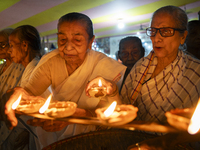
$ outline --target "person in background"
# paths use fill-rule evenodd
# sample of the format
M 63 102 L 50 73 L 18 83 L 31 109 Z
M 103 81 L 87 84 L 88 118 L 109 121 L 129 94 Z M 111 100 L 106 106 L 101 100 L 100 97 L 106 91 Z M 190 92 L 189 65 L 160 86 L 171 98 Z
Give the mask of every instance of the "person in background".
M 119 91 L 120 92 L 124 82 L 127 76 L 136 62 L 141 58 L 144 57 L 145 51 L 144 46 L 143 48 L 141 40 L 137 37 L 133 36 L 129 36 L 120 40 L 119 47 L 118 56 L 119 58 L 126 67 L 127 65 L 126 73 L 125 71 L 124 77 L 122 83 L 122 85 Z
M 39 61 L 41 57 L 40 51 L 41 49 L 41 43 L 40 36 L 36 28 L 30 25 L 22 25 L 13 30 L 9 37 L 9 42 L 10 48 L 8 52 L 9 53 L 12 60 L 16 63 L 23 65 L 25 69 L 21 78 L 20 85 L 21 87 L 25 87 L 27 83 L 32 72 Z M 17 127 L 16 127 L 10 132 L 5 125 L 1 127 L 1 133 L 3 144 L 2 142 L 1 148 L 2 150 L 7 149 L 12 149 L 16 148 L 23 149 L 36 149 L 37 147 L 35 143 L 38 142 L 36 137 L 35 137 L 34 133 L 36 133 L 35 128 L 36 127 L 28 126 L 25 121 L 33 117 L 28 117 L 23 115 L 18 118 L 19 123 Z M 2 99 L 3 102 L 6 99 Z M 4 106 L 2 103 L 0 104 Z
M 9 54 L 8 55 L 9 43 L 8 38 L 10 34 L 13 30 L 12 28 L 8 28 L 6 29 L 5 29 L 1 31 L 0 32 L 0 49 L 1 47 L 0 55 L 0 59 L 5 59 L 6 61 L 2 64 L 0 65 L 1 67 L 0 71 L 0 75 L 11 65 L 12 61 L 12 60 Z
M 0 66 L 0 100 L 2 96 L 8 89 L 13 88 L 16 86 L 20 86 L 19 85 L 23 71 L 24 71 L 24 67 L 23 66 L 19 64 L 13 63 L 13 61 L 8 52 L 10 48 L 9 45 L 9 36 L 13 29 L 9 28 L 5 29 L 0 31 L 0 59 L 5 59 L 6 61 L 2 64 Z
M 198 20 L 193 20 L 189 22 L 188 23 L 188 34 L 186 38 L 185 45 L 186 43 L 186 53 L 188 53 L 197 58 L 200 59 L 200 21 Z
M 25 70 L 22 77 L 20 86 L 23 87 L 26 85 L 32 72 L 38 63 L 41 57 L 41 52 L 40 54 L 41 48 L 41 41 L 39 33 L 36 28 L 30 25 L 23 25 L 18 27 L 11 33 L 11 34 L 9 37 L 10 48 L 9 52 L 12 59 L 15 63 L 22 64 L 25 68 Z
M 59 19 L 57 28 L 58 30 L 58 49 L 54 50 L 42 57 L 42 58 L 34 70 L 24 88 L 16 88 L 12 90 L 13 93 L 10 97 L 5 106 L 5 110 L 3 116 L 7 117 L 6 122 L 10 123 L 10 129 L 17 125 L 18 122 L 12 109 L 11 106 L 21 93 L 23 97 L 39 96 L 51 85 L 53 93 L 53 100 L 68 101 L 77 103 L 78 107 L 75 114 L 79 113 L 79 116 L 93 116 L 96 108 L 105 106 L 113 101 L 111 92 L 112 93 L 118 92 L 117 87 L 113 88 L 111 87 L 116 83 L 117 83 L 125 71 L 126 67 L 113 59 L 108 57 L 102 53 L 95 51 L 91 49 L 93 41 L 95 37 L 93 31 L 93 25 L 91 19 L 84 14 L 73 12 L 74 13 L 69 13 L 63 16 Z M 95 126 L 91 125 L 71 124 L 67 122 L 37 119 L 28 121 L 32 125 L 41 126 L 41 130 L 37 132 L 38 137 L 41 143 L 41 148 L 59 140 L 79 134 L 95 130 Z M 88 97 L 85 92 L 85 88 L 89 81 L 97 77 L 105 78 L 111 82 L 106 91 L 107 95 L 104 100 L 94 97 Z M 102 82 L 103 86 L 106 83 Z M 118 101 L 119 104 L 122 101 Z
M 119 59 L 118 52 L 117 50 L 115 53 L 115 58 L 118 62 L 122 63 L 123 62 Z
M 164 6 L 154 12 L 150 23 L 150 27 L 146 29 L 147 35 L 151 38 L 153 49 L 148 56 L 141 59 L 135 64 L 126 79 L 121 92 L 121 99 L 124 104 L 131 104 L 138 107 L 138 111 L 136 120 L 142 121 L 162 123 L 166 123 L 167 121 L 164 113 L 176 108 L 182 109 L 196 106 L 200 95 L 200 60 L 194 58 L 189 55 L 186 55 L 182 50 L 178 50 L 180 45 L 184 44 L 187 34 L 187 20 L 188 22 L 187 14 L 181 8 L 174 6 Z M 179 143 L 189 142 L 193 140 L 200 140 L 195 136 L 191 137 L 186 133 L 170 133 L 140 142 L 130 146 L 128 149 L 133 150 L 154 149 L 165 150 L 172 149 Z M 94 79 L 96 80 L 91 81 L 88 87 L 93 86 L 98 78 Z M 117 94 L 113 99 L 118 99 L 120 98 Z

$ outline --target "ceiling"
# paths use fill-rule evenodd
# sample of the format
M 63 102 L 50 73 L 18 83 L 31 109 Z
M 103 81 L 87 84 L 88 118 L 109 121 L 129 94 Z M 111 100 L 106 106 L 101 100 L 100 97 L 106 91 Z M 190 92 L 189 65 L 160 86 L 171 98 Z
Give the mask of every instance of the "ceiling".
M 198 13 L 200 9 L 200 0 L 1 0 L 0 3 L 0 30 L 9 27 L 14 28 L 21 25 L 28 24 L 32 25 L 36 27 L 40 33 L 41 37 L 44 37 L 50 41 L 56 41 L 57 26 L 57 22 L 60 17 L 65 14 L 71 12 L 79 12 L 83 13 L 87 15 L 92 19 L 94 26 L 94 30 L 96 38 L 115 36 L 122 35 L 131 34 L 135 33 L 139 31 L 145 31 L 139 29 L 148 27 L 149 23 L 151 17 L 153 12 L 160 7 L 167 5 L 174 5 L 180 7 L 187 12 L 189 20 L 198 19 Z M 117 25 L 120 21 L 126 24 L 123 29 L 117 28 Z

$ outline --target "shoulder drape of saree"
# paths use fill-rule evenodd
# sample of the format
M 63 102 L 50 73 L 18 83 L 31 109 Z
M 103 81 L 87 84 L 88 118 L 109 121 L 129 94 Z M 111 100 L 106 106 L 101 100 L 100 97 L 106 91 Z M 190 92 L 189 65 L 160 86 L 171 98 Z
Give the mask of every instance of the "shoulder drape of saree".
M 85 93 L 85 89 L 87 82 L 93 79 L 98 76 L 101 76 L 106 79 L 111 80 L 115 78 L 118 74 L 125 71 L 126 67 L 123 65 L 101 53 L 93 51 L 94 50 L 89 50 L 84 62 L 83 63 L 80 67 L 61 84 L 55 89 L 55 95 L 56 99 L 63 100 L 70 100 L 76 102 L 78 102 L 79 107 L 84 108 L 89 108 L 93 107 L 93 108 L 98 104 L 99 100 L 100 99 L 94 98 L 89 98 Z
M 0 79 L 0 97 L 9 89 L 16 87 L 14 86 L 19 86 L 20 82 L 24 69 L 24 68 L 21 64 L 17 64 L 13 62 L 6 70 L 6 71 L 1 74 Z

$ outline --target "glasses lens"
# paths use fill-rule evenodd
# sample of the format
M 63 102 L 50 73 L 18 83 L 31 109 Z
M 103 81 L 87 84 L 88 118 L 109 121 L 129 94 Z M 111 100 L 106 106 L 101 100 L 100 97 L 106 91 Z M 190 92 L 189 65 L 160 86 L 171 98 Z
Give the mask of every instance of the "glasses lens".
M 157 30 L 153 28 L 147 28 L 146 30 L 146 34 L 151 37 L 154 36 L 155 36 Z
M 9 43 L 4 43 L 0 42 L 0 49 L 4 49 L 8 44 Z
M 160 32 L 163 37 L 169 37 L 174 35 L 174 29 L 172 28 L 160 28 Z

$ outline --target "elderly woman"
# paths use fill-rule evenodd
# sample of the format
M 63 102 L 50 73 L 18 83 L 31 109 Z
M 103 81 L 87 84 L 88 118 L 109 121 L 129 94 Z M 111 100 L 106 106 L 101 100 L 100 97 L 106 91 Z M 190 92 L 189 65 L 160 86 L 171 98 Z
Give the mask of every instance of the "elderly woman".
M 145 58 L 139 61 L 132 70 L 127 79 L 122 90 L 122 98 L 125 103 L 136 105 L 139 109 L 137 119 L 145 121 L 156 121 L 162 123 L 166 121 L 165 112 L 172 110 L 170 109 L 181 108 L 193 107 L 196 105 L 200 95 L 200 80 L 199 76 L 200 72 L 200 61 L 196 60 L 189 56 L 184 54 L 180 49 L 179 51 L 179 46 L 184 44 L 187 34 L 187 16 L 185 12 L 181 9 L 177 7 L 173 6 L 166 6 L 161 8 L 154 12 L 149 28 L 147 28 L 147 35 L 150 36 L 153 46 L 153 51 Z M 139 144 L 141 149 L 150 149 L 155 146 L 154 144 L 162 149 L 169 149 L 169 147 L 174 145 L 178 141 L 181 136 L 180 135 L 174 136 L 167 135 L 160 138 L 165 142 L 158 141 L 153 143 L 151 147 L 149 142 L 143 142 Z
M 30 25 L 22 25 L 13 30 L 9 37 L 9 42 L 10 48 L 8 52 L 13 61 L 16 63 L 23 65 L 25 69 L 21 78 L 20 86 L 23 87 L 27 84 L 30 75 L 35 67 L 39 61 L 41 56 L 40 53 L 41 47 L 41 43 L 40 36 L 36 28 Z M 30 117 L 25 116 L 21 116 L 18 118 L 19 122 L 18 126 L 13 129 L 12 132 L 8 131 L 4 123 L 1 127 L 1 143 L 1 149 L 15 148 L 20 145 L 21 147 L 19 148 L 23 148 L 28 149 L 28 145 L 26 145 L 30 137 L 30 142 L 29 149 L 36 149 L 36 145 L 32 143 L 33 137 L 31 133 L 36 132 L 34 128 L 30 129 L 32 128 L 26 124 L 26 120 L 30 119 Z M 6 99 L 2 99 L 3 102 Z M 16 139 L 18 139 L 17 143 Z M 1 105 L 3 105 L 2 102 Z M 21 142 L 22 144 L 19 143 Z
M 92 44 L 95 37 L 93 33 L 93 26 L 89 17 L 80 13 L 70 13 L 61 17 L 58 22 L 58 49 L 54 50 L 43 57 L 35 69 L 24 89 L 20 88 L 15 88 L 13 94 L 8 101 L 5 107 L 5 113 L 11 123 L 11 127 L 17 125 L 17 121 L 15 117 L 14 112 L 11 108 L 12 103 L 17 99 L 21 92 L 23 97 L 27 91 L 31 95 L 40 95 L 51 85 L 53 92 L 53 100 L 71 101 L 77 103 L 79 109 L 76 109 L 81 116 L 91 116 L 92 111 L 98 107 L 103 106 L 113 99 L 111 98 L 107 101 L 96 98 L 86 96 L 85 89 L 88 82 L 98 76 L 102 77 L 112 82 L 107 90 L 108 97 L 113 95 L 110 95 L 113 91 L 112 85 L 119 80 L 124 73 L 126 67 L 114 60 L 101 53 L 91 50 Z M 41 123 L 41 120 L 36 120 L 36 119 L 30 123 L 38 125 L 43 124 L 43 128 L 48 131 L 58 131 L 56 132 L 50 132 L 38 131 L 38 136 L 42 146 L 46 146 L 58 140 L 75 135 L 95 130 L 94 126 L 89 126 L 77 124 L 72 124 L 57 122 L 56 121 L 52 122 L 47 120 Z M 49 124 L 51 126 L 45 126 Z
M 181 9 L 174 6 L 165 6 L 154 12 L 149 28 L 146 29 L 147 34 L 151 39 L 153 45 L 153 49 L 148 56 L 141 59 L 136 63 L 127 77 L 121 92 L 121 96 L 123 103 L 132 104 L 138 107 L 138 115 L 136 120 L 151 121 L 162 123 L 166 122 L 165 112 L 172 110 L 170 109 L 192 107 L 196 105 L 200 95 L 200 61 L 184 54 L 178 47 L 183 44 L 187 35 L 187 14 Z M 185 139 L 181 141 L 182 135 L 172 135 L 168 134 L 157 139 L 152 139 L 132 146 L 132 150 L 145 149 L 170 149 L 178 142 L 186 142 Z M 88 88 L 93 84 L 92 80 Z M 119 99 L 118 94 L 114 98 Z
M 8 55 L 9 44 L 9 40 L 8 38 L 10 34 L 13 30 L 14 29 L 9 28 L 7 29 L 3 29 L 5 30 L 0 31 L 0 46 L 1 50 L 0 55 L 0 59 L 5 59 L 6 61 L 2 64 L 0 66 L 1 67 L 0 71 L 0 75 L 11 65 L 12 61 L 12 60 L 9 54 Z
M 0 97 L 9 89 L 14 87 L 18 85 L 19 86 L 20 81 L 22 74 L 24 70 L 24 68 L 22 65 L 14 63 L 13 62 L 8 52 L 10 47 L 9 46 L 9 36 L 13 29 L 9 28 L 5 29 L 0 31 L 0 59 L 5 59 L 6 61 L 2 64 L 0 66 Z
M 18 27 L 11 33 L 11 34 L 9 37 L 10 51 L 9 49 L 10 56 L 15 63 L 17 63 L 22 64 L 25 68 L 21 81 L 21 87 L 24 87 L 28 81 L 30 75 L 35 67 L 39 61 L 41 57 L 40 50 L 41 52 L 41 41 L 40 36 L 36 28 L 30 25 L 23 25 Z

